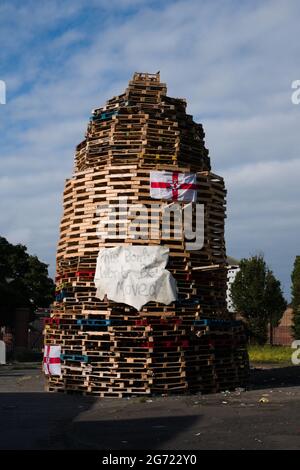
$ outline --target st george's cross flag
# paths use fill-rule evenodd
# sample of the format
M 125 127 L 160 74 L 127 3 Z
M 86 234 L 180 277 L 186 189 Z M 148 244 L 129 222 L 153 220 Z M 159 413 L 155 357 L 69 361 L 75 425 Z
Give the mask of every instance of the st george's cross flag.
M 45 374 L 48 375 L 53 376 L 51 375 L 60 376 L 61 374 L 61 361 L 60 357 L 61 353 L 61 346 L 45 345 L 43 364 Z
M 195 173 L 181 173 L 174 171 L 150 171 L 150 196 L 155 199 L 161 199 L 179 201 L 197 202 L 197 179 Z

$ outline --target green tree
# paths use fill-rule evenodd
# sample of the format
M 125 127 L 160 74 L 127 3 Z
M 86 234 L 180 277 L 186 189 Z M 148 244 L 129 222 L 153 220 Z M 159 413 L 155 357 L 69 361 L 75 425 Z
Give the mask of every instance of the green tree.
M 52 280 L 48 275 L 48 266 L 42 262 L 35 256 L 28 255 L 26 246 L 20 244 L 14 245 L 10 243 L 4 238 L 0 236 L 0 296 L 1 300 L 0 305 L 0 324 L 10 324 L 12 320 L 12 314 L 17 307 L 29 307 L 32 313 L 38 307 L 48 307 L 53 300 L 54 294 L 54 284 Z
M 292 305 L 294 313 L 294 318 L 293 331 L 295 339 L 300 339 L 300 256 L 296 256 L 293 271 L 291 276 L 292 284 Z
M 247 322 L 250 334 L 254 341 L 260 344 L 266 343 L 268 333 L 267 329 L 269 321 L 274 327 L 281 317 L 286 307 L 286 302 L 283 296 L 280 283 L 269 269 L 262 255 L 258 255 L 247 259 L 242 259 L 240 263 L 240 270 L 237 274 L 231 288 L 231 295 L 235 309 L 244 317 Z

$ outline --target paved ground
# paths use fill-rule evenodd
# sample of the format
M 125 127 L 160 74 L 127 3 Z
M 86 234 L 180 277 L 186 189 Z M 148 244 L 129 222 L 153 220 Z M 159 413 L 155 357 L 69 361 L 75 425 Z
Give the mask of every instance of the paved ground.
M 99 399 L 70 395 L 44 393 L 43 388 L 43 377 L 38 369 L 14 370 L 0 366 L 0 449 L 162 449 L 300 449 L 300 368 L 296 366 L 259 368 L 252 372 L 250 390 L 204 396 L 196 395 L 165 397 L 121 399 Z

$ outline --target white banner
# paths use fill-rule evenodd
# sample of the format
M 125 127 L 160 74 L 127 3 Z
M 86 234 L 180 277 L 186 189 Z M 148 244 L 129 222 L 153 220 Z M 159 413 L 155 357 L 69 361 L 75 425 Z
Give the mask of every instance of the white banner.
M 123 303 L 135 307 L 138 311 L 144 305 L 151 301 L 162 303 L 167 305 L 177 299 L 177 291 L 176 282 L 171 273 L 165 269 L 168 259 L 169 249 L 162 246 L 132 246 L 129 245 L 111 248 L 104 248 L 99 251 L 94 281 L 97 289 L 96 296 L 102 300 L 106 294 L 108 299 L 119 303 Z

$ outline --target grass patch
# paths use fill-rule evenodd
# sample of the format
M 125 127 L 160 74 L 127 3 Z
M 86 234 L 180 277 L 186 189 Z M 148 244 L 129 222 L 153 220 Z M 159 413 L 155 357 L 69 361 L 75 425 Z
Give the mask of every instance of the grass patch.
M 257 346 L 251 345 L 248 349 L 249 354 L 249 358 L 251 362 L 280 363 L 291 363 L 291 358 L 292 354 L 295 350 L 290 348 L 289 346 L 272 346 L 268 345 L 262 346 Z

